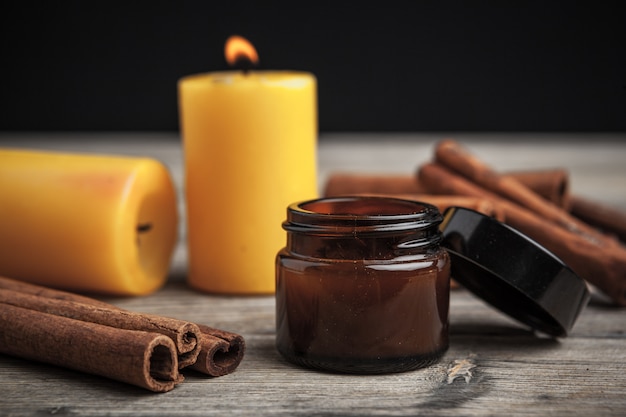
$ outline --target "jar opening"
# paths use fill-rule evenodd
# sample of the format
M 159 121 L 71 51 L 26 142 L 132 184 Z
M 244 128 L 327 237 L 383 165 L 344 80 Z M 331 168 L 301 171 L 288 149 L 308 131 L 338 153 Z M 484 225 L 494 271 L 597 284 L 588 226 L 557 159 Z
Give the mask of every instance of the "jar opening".
M 394 216 L 394 217 L 420 214 L 424 212 L 425 208 L 423 203 L 391 198 L 380 198 L 370 197 L 366 198 L 358 197 L 322 199 L 300 203 L 298 207 L 304 210 L 319 214 L 346 216 Z
M 289 231 L 334 233 L 359 232 L 404 231 L 427 228 L 431 228 L 438 225 L 442 221 L 442 217 L 439 211 L 435 206 L 421 202 L 396 198 L 370 196 L 364 197 L 359 196 L 324 198 L 292 204 L 288 207 L 287 220 L 282 226 Z

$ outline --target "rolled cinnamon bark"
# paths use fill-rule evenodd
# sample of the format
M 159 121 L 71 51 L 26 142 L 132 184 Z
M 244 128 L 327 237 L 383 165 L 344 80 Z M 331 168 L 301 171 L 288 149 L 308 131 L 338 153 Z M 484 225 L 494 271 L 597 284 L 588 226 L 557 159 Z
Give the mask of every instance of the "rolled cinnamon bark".
M 239 365 L 243 358 L 245 347 L 245 343 L 243 337 L 237 334 L 217 329 L 204 325 L 199 325 L 202 335 L 201 344 L 202 342 L 201 351 L 197 361 L 191 367 L 192 369 L 215 377 L 225 375 L 233 372 Z
M 416 175 L 399 175 L 344 173 L 335 173 L 330 176 L 325 187 L 324 195 L 328 197 L 333 196 L 361 194 L 423 194 L 428 192 L 420 183 Z M 569 178 L 566 170 L 559 168 L 531 171 L 520 171 L 508 172 L 503 175 L 514 178 L 544 198 L 565 209 L 569 208 Z
M 171 390 L 184 379 L 178 372 L 176 348 L 169 337 L 156 333 L 120 329 L 45 313 L 0 302 L 0 352 L 18 357 L 47 363 L 109 378 L 142 387 L 155 392 L 165 392 Z
M 433 193 L 455 194 L 480 197 L 492 200 L 505 211 L 506 223 L 530 237 L 551 251 L 568 265 L 575 273 L 605 293 L 617 304 L 626 306 L 626 250 L 623 246 L 612 243 L 613 241 L 591 239 L 572 230 L 562 227 L 524 207 L 501 197 L 483 188 L 440 164 L 428 163 L 421 166 L 418 173 L 420 182 Z
M 30 294 L 53 299 L 73 301 L 93 305 L 98 305 L 104 307 L 114 307 L 109 304 L 92 298 L 61 290 L 58 290 L 27 282 L 6 277 L 0 276 L 0 289 L 6 289 L 28 294 Z
M 245 342 L 243 336 L 199 324 L 195 324 L 201 335 L 196 336 L 197 348 L 192 353 L 181 360 L 179 357 L 179 363 L 188 364 L 180 367 L 192 366 L 190 359 L 195 356 L 195 363 L 198 364 L 194 369 L 212 376 L 220 376 L 235 370 L 243 358 L 245 347 Z M 92 298 L 69 292 L 48 288 L 33 284 L 0 276 L 0 288 L 51 299 L 75 302 L 82 304 L 100 307 L 104 309 L 113 309 L 126 311 L 107 303 Z
M 570 193 L 569 176 L 567 170 L 560 168 L 504 172 L 503 176 L 515 179 L 548 201 L 568 212 L 574 217 L 587 224 L 619 238 L 622 242 L 626 242 L 626 213 L 600 203 Z M 330 176 L 326 186 L 325 196 L 368 194 L 395 195 L 425 194 L 428 192 L 415 175 L 386 175 L 347 173 L 338 173 Z
M 608 239 L 606 235 L 599 232 L 594 228 L 579 220 L 566 211 L 547 201 L 517 180 L 515 178 L 499 174 L 478 158 L 471 154 L 458 143 L 452 140 L 444 140 L 435 147 L 435 161 L 469 179 L 480 186 L 502 197 L 529 209 L 544 218 L 592 241 L 598 241 L 604 244 L 617 243 L 614 239 Z
M 521 171 L 515 171 L 503 173 L 504 176 L 511 177 L 515 179 L 545 199 L 566 210 L 570 208 L 569 174 L 565 169 L 559 168 L 550 169 Z
M 200 329 L 195 324 L 175 319 L 152 315 L 136 313 L 115 308 L 86 304 L 69 300 L 54 299 L 0 288 L 0 302 L 46 313 L 82 321 L 95 323 L 120 329 L 133 330 L 138 330 L 163 334 L 174 341 L 178 355 L 178 366 L 182 368 L 195 363 L 200 351 L 199 340 L 201 336 Z
M 573 215 L 591 225 L 600 229 L 609 234 L 617 236 L 622 242 L 626 242 L 626 213 L 625 213 L 614 208 L 579 196 L 573 195 L 571 198 L 571 206 L 570 210 Z
M 487 199 L 469 196 L 451 195 L 425 194 L 397 194 L 375 193 L 359 193 L 355 194 L 341 194 L 349 196 L 386 196 L 427 203 L 436 206 L 441 213 L 450 207 L 462 207 L 471 209 L 490 217 L 493 217 L 504 222 L 504 211 L 499 208 L 495 203 Z

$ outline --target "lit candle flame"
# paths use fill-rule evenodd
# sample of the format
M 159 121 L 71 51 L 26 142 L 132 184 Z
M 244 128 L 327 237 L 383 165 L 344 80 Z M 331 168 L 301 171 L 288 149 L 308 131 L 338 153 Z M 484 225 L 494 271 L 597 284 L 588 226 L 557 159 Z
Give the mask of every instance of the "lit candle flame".
M 224 51 L 226 60 L 230 66 L 234 66 L 237 64 L 244 64 L 244 66 L 257 65 L 259 60 L 257 52 L 253 45 L 246 39 L 240 36 L 234 35 L 228 38 L 226 42 Z

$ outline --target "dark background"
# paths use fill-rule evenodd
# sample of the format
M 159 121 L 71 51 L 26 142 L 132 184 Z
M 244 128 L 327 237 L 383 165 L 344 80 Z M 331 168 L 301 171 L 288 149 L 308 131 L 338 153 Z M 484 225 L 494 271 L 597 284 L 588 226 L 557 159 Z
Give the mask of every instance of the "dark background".
M 310 71 L 318 77 L 320 131 L 626 131 L 626 16 L 619 2 L 512 1 L 362 2 L 328 2 L 146 1 L 5 1 L 1 7 L 2 81 L 0 131 L 74 130 L 173 131 L 178 129 L 176 81 L 184 75 L 226 69 L 222 47 L 228 35 L 239 34 L 249 39 L 259 51 L 262 69 L 288 69 Z

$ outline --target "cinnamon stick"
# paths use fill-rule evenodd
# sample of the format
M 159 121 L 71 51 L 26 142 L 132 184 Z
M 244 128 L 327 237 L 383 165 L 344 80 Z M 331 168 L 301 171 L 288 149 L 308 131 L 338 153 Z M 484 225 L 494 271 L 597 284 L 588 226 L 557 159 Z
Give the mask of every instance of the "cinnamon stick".
M 428 163 L 421 166 L 418 172 L 420 182 L 432 192 L 446 194 L 454 194 L 472 196 L 490 199 L 503 209 L 507 223 L 536 241 L 551 251 L 565 262 L 581 277 L 601 290 L 619 305 L 626 306 L 626 249 L 606 238 L 598 239 L 591 239 L 586 235 L 556 223 L 544 216 L 540 215 L 525 207 L 497 195 L 444 166 L 438 163 Z
M 0 302 L 0 352 L 26 359 L 43 362 L 109 378 L 142 387 L 155 392 L 168 392 L 184 379 L 178 372 L 176 348 L 169 337 L 156 333 L 120 329 L 45 313 Z
M 82 321 L 95 323 L 120 329 L 133 330 L 139 330 L 163 334 L 174 341 L 178 355 L 178 366 L 182 368 L 195 363 L 200 351 L 199 340 L 201 336 L 199 327 L 192 323 L 170 318 L 152 315 L 136 313 L 116 308 L 86 304 L 69 300 L 55 299 L 17 292 L 12 290 L 0 289 L 0 302 L 37 311 Z
M 599 232 L 594 228 L 574 217 L 568 212 L 544 199 L 514 178 L 499 174 L 478 158 L 471 154 L 458 143 L 452 140 L 444 140 L 437 145 L 435 151 L 435 161 L 458 173 L 484 188 L 492 192 L 531 210 L 540 216 L 562 227 L 588 239 L 604 244 L 615 244 L 616 241 Z
M 589 199 L 570 193 L 569 174 L 564 168 L 549 168 L 545 169 L 520 171 L 508 171 L 501 175 L 514 178 L 546 200 L 567 211 L 574 217 L 593 227 L 615 236 L 626 243 L 626 213 Z M 419 181 L 416 175 L 387 175 L 348 173 L 338 173 L 330 176 L 327 182 L 324 196 L 372 194 L 391 195 L 429 194 Z M 476 209 L 470 205 L 466 208 Z
M 189 360 L 184 362 L 189 366 L 196 365 L 194 369 L 212 376 L 221 376 L 234 371 L 238 366 L 243 358 L 245 347 L 243 336 L 199 324 L 194 324 L 200 333 L 195 337 L 197 345 L 192 354 L 188 354 L 186 359 L 196 358 L 193 364 Z M 0 289 L 12 290 L 26 294 L 36 295 L 42 298 L 72 302 L 99 307 L 107 311 L 113 309 L 124 312 L 129 312 L 99 300 L 73 293 L 44 287 L 0 276 Z M 226 344 L 220 342 L 216 339 L 224 340 Z M 185 333 L 179 333 L 178 337 Z
M 609 206 L 579 196 L 573 195 L 571 198 L 571 213 L 578 218 L 593 226 L 598 228 L 606 233 L 614 235 L 619 238 L 622 242 L 626 242 L 626 213 Z
M 510 171 L 502 174 L 508 177 L 512 177 L 548 201 L 563 209 L 568 210 L 570 206 L 570 194 L 569 175 L 566 169 L 560 168 L 554 168 L 552 169 L 518 171 Z
M 447 195 L 425 194 L 399 194 L 394 197 L 424 202 L 434 205 L 442 212 L 451 207 L 463 207 L 471 209 L 481 213 L 487 216 L 492 217 L 500 221 L 505 221 L 505 216 L 504 211 L 497 206 L 493 201 L 485 198 L 479 198 L 471 196 Z
M 493 217 L 504 222 L 504 212 L 493 202 L 487 199 L 469 196 L 451 195 L 425 194 L 397 194 L 375 193 L 359 193 L 355 194 L 344 194 L 342 195 L 361 196 L 385 196 L 427 203 L 436 206 L 441 213 L 450 207 L 462 207 L 474 210 L 490 217 Z
M 23 281 L 0 276 L 0 289 L 6 289 L 53 299 L 73 301 L 86 304 L 97 305 L 105 307 L 112 307 L 111 305 L 101 301 L 74 293 L 50 288 L 35 284 L 33 284 Z
M 202 335 L 202 348 L 198 359 L 191 367 L 192 369 L 215 377 L 225 375 L 233 372 L 238 366 L 243 358 L 245 347 L 245 343 L 243 337 L 237 334 L 214 328 L 204 325 L 199 325 Z
M 344 195 L 365 194 L 424 194 L 428 192 L 415 175 L 399 175 L 348 173 L 334 173 L 328 179 L 323 193 L 327 197 Z M 514 178 L 547 200 L 563 208 L 569 208 L 569 180 L 567 171 L 559 168 L 531 171 L 520 171 L 508 172 L 503 175 Z

